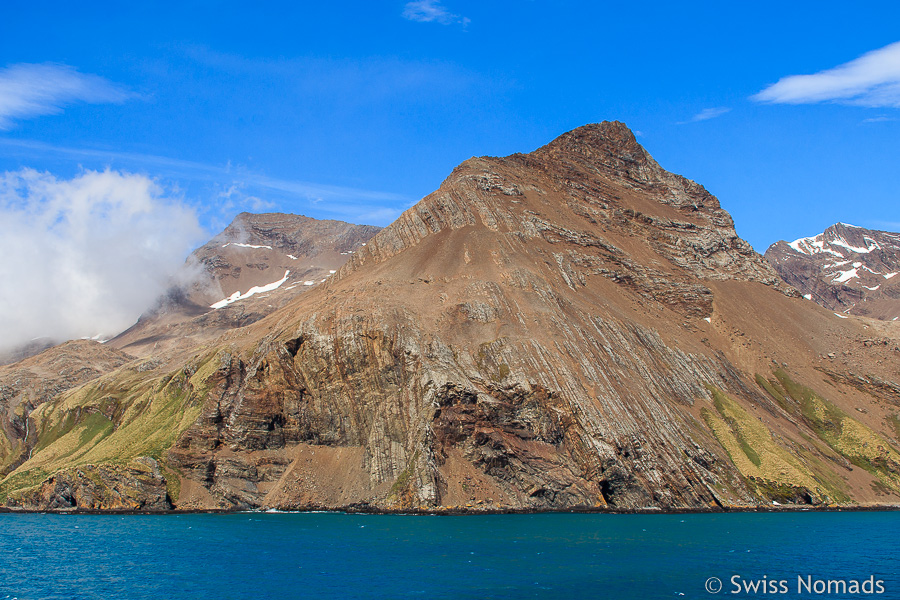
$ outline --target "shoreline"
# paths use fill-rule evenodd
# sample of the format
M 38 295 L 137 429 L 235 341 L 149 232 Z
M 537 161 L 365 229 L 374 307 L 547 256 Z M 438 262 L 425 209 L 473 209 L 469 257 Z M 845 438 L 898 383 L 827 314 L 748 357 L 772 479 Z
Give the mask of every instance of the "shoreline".
M 0 507 L 0 514 L 106 515 L 117 516 L 131 515 L 172 516 L 198 514 L 306 514 L 319 513 L 359 515 L 430 516 L 470 516 L 530 514 L 597 514 L 642 515 L 715 514 L 742 513 L 788 513 L 811 512 L 885 512 L 900 511 L 900 504 L 879 505 L 833 505 L 825 506 L 795 505 L 728 507 L 690 507 L 662 509 L 655 507 L 620 509 L 604 507 L 578 507 L 559 509 L 517 509 L 513 508 L 474 510 L 467 508 L 429 509 L 383 509 L 363 507 L 342 507 L 338 508 L 310 507 L 294 509 L 181 509 L 164 510 L 118 509 L 81 509 L 77 508 L 38 510 L 4 507 Z

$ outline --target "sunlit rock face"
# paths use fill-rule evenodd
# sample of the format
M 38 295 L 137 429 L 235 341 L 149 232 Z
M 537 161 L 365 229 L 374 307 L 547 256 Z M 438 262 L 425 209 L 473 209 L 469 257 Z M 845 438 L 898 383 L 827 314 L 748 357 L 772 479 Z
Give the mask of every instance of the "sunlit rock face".
M 168 502 L 177 509 L 236 508 L 413 510 L 706 508 L 784 504 L 888 502 L 900 500 L 900 457 L 894 424 L 897 389 L 896 331 L 886 324 L 876 345 L 860 320 L 841 317 L 804 299 L 735 233 L 731 217 L 702 186 L 660 168 L 623 124 L 606 122 L 575 129 L 532 153 L 470 159 L 455 169 L 440 187 L 358 248 L 334 274 L 260 319 L 187 346 L 156 350 L 48 403 L 33 414 L 34 440 L 47 440 L 0 485 L 10 504 L 53 503 L 48 474 L 62 472 L 64 482 L 84 462 L 62 451 L 74 446 L 90 464 L 124 464 L 141 473 L 147 489 L 158 495 L 154 467 L 165 481 Z M 235 310 L 265 292 L 207 311 Z M 91 490 L 84 497 L 123 499 Z
M 789 242 L 779 241 L 768 248 L 764 256 L 784 280 L 799 290 L 804 297 L 838 313 L 863 316 L 890 321 L 900 319 L 900 234 L 873 230 L 839 223 L 826 229 L 822 234 Z

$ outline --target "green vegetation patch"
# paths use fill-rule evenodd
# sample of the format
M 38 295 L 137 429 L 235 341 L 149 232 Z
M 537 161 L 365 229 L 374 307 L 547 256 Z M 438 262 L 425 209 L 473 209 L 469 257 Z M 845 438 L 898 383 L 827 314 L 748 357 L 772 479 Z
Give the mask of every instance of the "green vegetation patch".
M 398 504 L 402 507 L 410 507 L 414 505 L 416 499 L 413 487 L 413 477 L 414 469 L 420 455 L 418 449 L 409 462 L 406 468 L 401 472 L 389 491 L 388 500 Z
M 712 386 L 707 386 L 712 398 L 715 411 L 705 408 L 701 410 L 702 418 L 726 451 L 734 464 L 760 497 L 785 502 L 796 502 L 800 498 L 818 499 L 833 502 L 842 501 L 847 498 L 837 477 L 824 464 L 817 465 L 832 476 L 827 478 L 819 476 L 798 457 L 777 443 L 770 432 L 762 423 L 726 394 Z
M 834 450 L 845 457 L 853 464 L 875 475 L 885 485 L 896 492 L 900 492 L 900 454 L 892 446 L 889 441 L 864 424 L 848 415 L 835 405 L 811 389 L 795 382 L 783 370 L 775 371 L 775 377 L 793 401 L 799 406 L 802 417 L 819 438 Z
M 42 469 L 31 469 L 23 471 L 17 471 L 0 482 L 0 502 L 5 504 L 10 493 L 16 490 L 33 487 L 44 481 L 50 474 Z
M 175 505 L 180 497 L 181 487 L 181 473 L 176 469 L 172 467 L 165 461 L 159 461 L 160 470 L 161 470 L 166 480 L 166 487 L 170 502 Z
M 502 351 L 504 343 L 503 338 L 495 340 L 481 343 L 474 357 L 476 365 L 481 373 L 487 378 L 499 384 L 510 375 L 511 370 L 509 366 L 506 362 L 498 362 L 497 358 Z
M 772 397 L 780 407 L 790 414 L 796 414 L 796 408 L 791 401 L 788 400 L 787 393 L 782 389 L 780 384 L 777 379 L 772 379 L 768 380 L 760 374 L 756 374 L 755 379 L 758 385 Z
M 181 370 L 161 377 L 123 368 L 66 393 L 51 402 L 46 403 L 31 412 L 38 441 L 30 459 L 0 482 L 4 501 L 10 492 L 35 485 L 51 474 L 64 469 L 90 464 L 96 465 L 111 464 L 123 465 L 140 456 L 149 456 L 161 462 L 180 434 L 195 422 L 213 384 L 212 379 L 220 363 L 217 353 L 211 353 Z M 180 478 L 166 466 L 166 480 L 171 482 L 170 495 L 174 500 L 180 492 Z

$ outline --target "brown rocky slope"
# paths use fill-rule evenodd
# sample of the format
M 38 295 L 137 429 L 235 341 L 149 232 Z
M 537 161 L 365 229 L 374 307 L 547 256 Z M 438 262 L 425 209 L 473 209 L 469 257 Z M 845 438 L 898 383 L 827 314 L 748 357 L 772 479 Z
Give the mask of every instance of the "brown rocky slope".
M 468 159 L 430 195 L 377 235 L 332 278 L 267 317 L 198 348 L 179 369 L 126 366 L 35 410 L 34 427 L 46 444 L 0 484 L 9 506 L 33 508 L 79 505 L 74 493 L 61 500 L 56 482 L 82 470 L 81 497 L 97 498 L 93 490 L 115 488 L 116 479 L 102 474 L 104 464 L 156 464 L 176 508 L 369 508 L 376 509 L 641 507 L 696 508 L 783 503 L 891 503 L 900 499 L 898 331 L 890 324 L 879 324 L 877 345 L 870 343 L 875 327 L 856 318 L 843 319 L 799 297 L 735 232 L 730 217 L 703 187 L 662 169 L 619 122 L 579 127 L 530 154 Z M 75 416 L 92 410 L 108 416 L 92 430 Z

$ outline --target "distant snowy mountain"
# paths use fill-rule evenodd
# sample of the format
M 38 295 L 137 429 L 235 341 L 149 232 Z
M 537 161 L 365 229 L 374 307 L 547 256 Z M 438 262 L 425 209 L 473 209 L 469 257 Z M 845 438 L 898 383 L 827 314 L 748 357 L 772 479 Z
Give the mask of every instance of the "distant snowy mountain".
M 768 248 L 764 256 L 783 279 L 798 289 L 807 298 L 838 313 L 865 316 L 885 320 L 897 320 L 900 313 L 900 234 L 866 229 L 843 223 L 839 223 L 826 229 L 823 233 L 789 242 L 779 241 Z
M 326 281 L 381 228 L 279 213 L 251 214 L 242 212 L 226 229 L 191 254 L 166 295 L 133 326 L 110 341 L 111 346 L 139 356 L 159 351 L 161 347 L 189 346 L 201 339 L 210 339 L 230 329 L 246 325 L 262 318 L 300 294 Z

